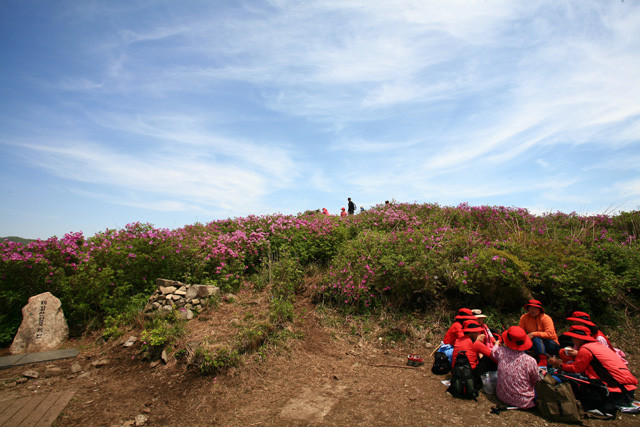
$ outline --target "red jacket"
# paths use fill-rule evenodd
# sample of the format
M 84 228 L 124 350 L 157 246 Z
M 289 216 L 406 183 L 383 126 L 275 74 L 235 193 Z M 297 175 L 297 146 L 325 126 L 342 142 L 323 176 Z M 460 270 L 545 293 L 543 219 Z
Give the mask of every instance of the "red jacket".
M 460 332 L 463 327 L 462 323 L 456 320 L 451 326 L 445 335 L 444 340 L 443 338 L 443 343 L 446 344 L 454 345 L 456 340 L 464 334 Z
M 605 379 L 599 377 L 591 365 L 594 355 L 617 382 L 625 387 L 627 391 L 635 390 L 639 381 L 633 376 L 628 368 L 615 352 L 597 342 L 587 342 L 578 349 L 578 353 L 573 363 L 562 363 L 561 369 L 569 373 L 583 373 L 588 377 L 594 379 L 600 379 L 606 382 Z M 607 387 L 610 392 L 621 392 L 620 388 L 607 383 Z
M 491 350 L 484 344 L 478 341 L 472 341 L 470 337 L 464 334 L 462 337 L 456 340 L 452 357 L 452 366 L 455 366 L 457 356 L 460 351 L 466 351 L 466 355 L 469 360 L 472 369 L 475 369 L 479 360 L 478 354 L 480 353 L 487 357 L 491 357 Z

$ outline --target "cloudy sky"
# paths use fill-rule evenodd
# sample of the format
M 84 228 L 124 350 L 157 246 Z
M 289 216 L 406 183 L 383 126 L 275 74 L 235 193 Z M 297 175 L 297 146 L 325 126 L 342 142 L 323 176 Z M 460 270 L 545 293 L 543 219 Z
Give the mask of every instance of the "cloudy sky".
M 256 214 L 295 213 L 324 207 L 337 214 L 348 196 L 366 208 L 386 200 L 523 207 L 537 213 L 560 211 L 597 214 L 640 209 L 640 2 L 633 0 L 532 1 L 464 0 L 228 0 L 68 1 L 2 0 L 0 10 L 0 234 L 40 239 L 77 230 L 89 235 L 137 221 L 171 229 L 198 222 Z

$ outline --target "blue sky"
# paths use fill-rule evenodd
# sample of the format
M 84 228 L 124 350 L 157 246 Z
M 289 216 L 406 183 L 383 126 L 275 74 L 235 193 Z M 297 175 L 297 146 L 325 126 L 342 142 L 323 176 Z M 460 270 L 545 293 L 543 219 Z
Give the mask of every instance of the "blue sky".
M 40 239 L 77 230 L 89 235 L 137 221 L 171 229 L 198 222 L 256 214 L 295 213 L 324 207 L 337 214 L 348 196 L 365 208 L 387 200 L 522 207 L 538 213 L 559 211 L 598 214 L 640 209 L 640 5 L 639 1 L 305 0 L 52 1 L 2 0 L 0 12 L 0 234 Z

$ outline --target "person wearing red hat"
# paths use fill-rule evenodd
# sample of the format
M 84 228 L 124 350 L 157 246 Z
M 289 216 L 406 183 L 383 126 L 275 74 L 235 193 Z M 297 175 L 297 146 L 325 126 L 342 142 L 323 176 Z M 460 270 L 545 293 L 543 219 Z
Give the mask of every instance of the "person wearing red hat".
M 540 358 L 539 364 L 545 367 L 547 360 L 547 354 L 557 355 L 560 347 L 552 318 L 545 313 L 541 301 L 531 299 L 523 306 L 527 312 L 520 317 L 519 326 L 526 331 L 533 344 L 532 351 Z
M 628 364 L 625 353 L 612 345 L 609 339 L 595 324 L 588 313 L 578 311 L 574 311 L 571 316 L 565 319 L 571 322 L 572 325 L 586 325 L 590 330 L 592 335 L 599 343 L 615 352 L 625 364 Z M 561 354 L 564 350 L 559 350 Z
M 454 321 L 446 333 L 442 341 L 443 344 L 454 345 L 456 340 L 464 334 L 460 331 L 463 327 L 463 322 L 466 320 L 476 320 L 476 318 L 473 314 L 471 309 L 466 308 L 460 308 L 457 315 L 455 316 Z
M 550 359 L 549 364 L 555 368 L 559 368 L 568 373 L 581 373 L 592 379 L 599 379 L 604 382 L 614 403 L 618 406 L 630 406 L 633 401 L 638 382 L 624 363 L 620 359 L 615 352 L 597 342 L 588 327 L 583 325 L 574 325 L 565 334 L 571 337 L 577 351 L 573 363 L 564 362 L 557 359 Z
M 462 332 L 463 336 L 457 339 L 454 345 L 452 360 L 452 366 L 455 366 L 456 357 L 461 351 L 465 351 L 474 374 L 474 378 L 481 387 L 481 374 L 491 370 L 496 370 L 495 362 L 491 357 L 491 352 L 487 346 L 483 344 L 484 338 L 483 329 L 477 322 L 477 320 L 466 320 L 463 324 Z
M 527 409 L 535 406 L 535 385 L 540 379 L 536 360 L 524 352 L 532 347 L 532 342 L 525 330 L 518 326 L 512 326 L 501 335 L 501 341 L 504 345 L 499 342 L 491 351 L 491 356 L 497 361 L 498 379 L 496 390 L 497 397 L 503 402 L 511 406 L 516 406 L 522 409 Z
M 344 207 L 342 207 L 341 210 L 341 217 L 343 217 L 347 216 L 347 212 L 346 212 Z

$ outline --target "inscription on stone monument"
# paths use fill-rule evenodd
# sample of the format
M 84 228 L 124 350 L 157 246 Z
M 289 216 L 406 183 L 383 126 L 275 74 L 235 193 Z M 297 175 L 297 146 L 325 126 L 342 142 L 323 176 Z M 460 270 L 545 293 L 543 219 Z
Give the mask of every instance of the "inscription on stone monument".
M 60 300 L 48 292 L 46 292 L 30 298 L 28 303 L 22 310 L 23 320 L 10 349 L 10 354 L 18 354 L 28 352 L 39 352 L 53 350 L 60 346 L 68 337 L 68 327 L 62 309 Z

